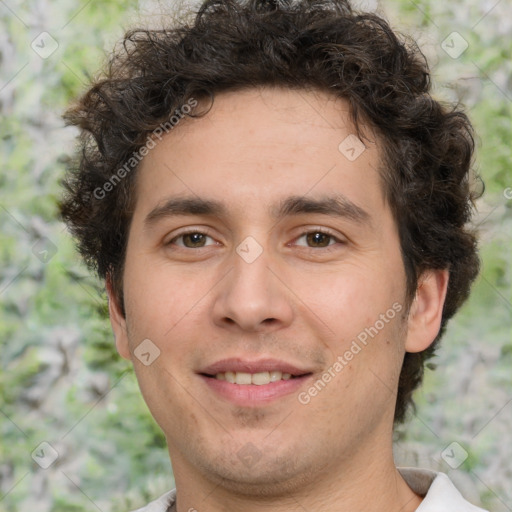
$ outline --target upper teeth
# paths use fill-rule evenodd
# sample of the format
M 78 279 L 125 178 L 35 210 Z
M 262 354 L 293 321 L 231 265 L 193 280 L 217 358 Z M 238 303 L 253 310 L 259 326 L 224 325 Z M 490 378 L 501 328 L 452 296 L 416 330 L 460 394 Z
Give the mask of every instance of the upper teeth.
M 243 385 L 264 385 L 281 380 L 287 380 L 291 378 L 291 374 L 278 371 L 252 373 L 240 372 L 228 372 L 215 374 L 215 378 L 219 380 L 224 380 L 228 382 Z

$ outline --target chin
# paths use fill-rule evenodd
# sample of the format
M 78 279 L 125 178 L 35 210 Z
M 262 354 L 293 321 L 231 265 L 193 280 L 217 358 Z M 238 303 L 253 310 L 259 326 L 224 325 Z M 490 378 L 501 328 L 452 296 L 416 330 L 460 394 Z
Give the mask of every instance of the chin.
M 260 458 L 252 464 L 248 462 L 241 464 L 237 454 L 235 463 L 219 458 L 202 462 L 201 466 L 207 479 L 231 492 L 245 497 L 274 499 L 288 496 L 304 489 L 305 485 L 312 480 L 321 468 L 317 468 L 312 464 L 307 464 L 303 458 L 305 453 L 301 454 L 300 467 L 297 460 L 294 456 L 286 457 L 280 456 L 276 458 L 274 449 L 273 455 L 262 453 Z

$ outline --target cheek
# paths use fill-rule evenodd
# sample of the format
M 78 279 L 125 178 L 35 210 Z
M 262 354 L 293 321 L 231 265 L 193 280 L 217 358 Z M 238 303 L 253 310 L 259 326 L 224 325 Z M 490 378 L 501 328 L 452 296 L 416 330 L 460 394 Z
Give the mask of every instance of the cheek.
M 310 278 L 301 291 L 304 303 L 311 307 L 303 309 L 317 329 L 322 329 L 329 353 L 330 364 L 334 364 L 338 357 L 343 358 L 335 375 L 342 377 L 335 379 L 341 393 L 345 387 L 355 386 L 356 382 L 378 384 L 376 375 L 393 388 L 403 357 L 405 334 L 405 322 L 403 317 L 405 309 L 403 301 L 404 290 L 401 275 L 396 279 L 391 273 L 373 272 L 370 266 L 359 267 L 353 264 L 350 269 L 339 273 L 331 273 L 326 286 L 319 291 L 318 285 L 319 279 Z M 314 291 L 307 296 L 307 289 Z
M 403 346 L 404 332 L 402 319 L 397 314 L 393 319 L 389 319 L 389 324 L 379 319 L 369 324 L 352 329 L 352 334 L 331 345 L 333 358 L 330 364 L 330 373 L 334 375 L 329 386 L 330 399 L 326 396 L 326 404 L 337 403 L 342 416 L 347 410 L 358 416 L 365 417 L 373 414 L 373 410 L 377 413 L 394 405 L 394 395 L 397 385 L 404 354 Z M 362 402 L 368 404 L 368 408 L 359 407 Z
M 295 289 L 305 308 L 316 314 L 319 320 L 323 322 L 332 335 L 344 336 L 354 336 L 366 327 L 370 327 L 397 302 L 401 301 L 402 292 L 399 279 L 394 280 L 390 273 L 374 272 L 368 265 L 350 265 L 340 269 L 304 277 L 297 281 Z
M 132 326 L 139 335 L 150 337 L 150 334 L 158 339 L 164 339 L 186 318 L 200 308 L 200 299 L 204 296 L 206 284 L 184 268 L 172 268 L 168 265 L 151 263 L 145 264 L 143 257 L 134 262 L 133 258 L 131 262 L 127 262 L 125 273 L 125 282 L 126 312 Z
M 187 392 L 187 387 L 182 377 L 175 378 L 171 372 L 162 363 L 162 359 L 157 359 L 151 366 L 135 365 L 135 370 L 139 387 L 146 403 L 152 415 L 164 432 L 171 432 L 176 431 L 181 435 L 187 435 L 185 431 L 192 423 L 193 411 L 190 411 L 190 396 Z

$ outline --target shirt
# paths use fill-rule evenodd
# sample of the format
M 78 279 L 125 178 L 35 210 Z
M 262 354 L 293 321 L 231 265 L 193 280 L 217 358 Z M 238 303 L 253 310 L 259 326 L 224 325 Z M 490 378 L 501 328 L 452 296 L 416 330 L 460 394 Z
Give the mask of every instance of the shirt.
M 414 492 L 423 497 L 423 501 L 415 512 L 486 512 L 485 510 L 473 505 L 465 500 L 446 474 L 423 469 L 411 468 L 397 468 L 408 485 Z M 144 507 L 133 512 L 176 512 L 176 488 Z

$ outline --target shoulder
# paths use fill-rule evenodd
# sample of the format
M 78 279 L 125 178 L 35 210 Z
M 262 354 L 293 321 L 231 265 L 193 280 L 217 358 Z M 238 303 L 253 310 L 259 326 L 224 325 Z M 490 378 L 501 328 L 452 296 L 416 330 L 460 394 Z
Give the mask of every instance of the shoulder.
M 176 491 L 175 489 L 166 493 L 156 500 L 150 503 L 144 507 L 138 509 L 132 512 L 167 512 L 169 507 L 174 504 L 176 496 Z
M 411 489 L 418 494 L 425 497 L 416 512 L 487 512 L 482 509 L 466 501 L 446 474 L 423 469 L 411 468 L 397 468 Z

